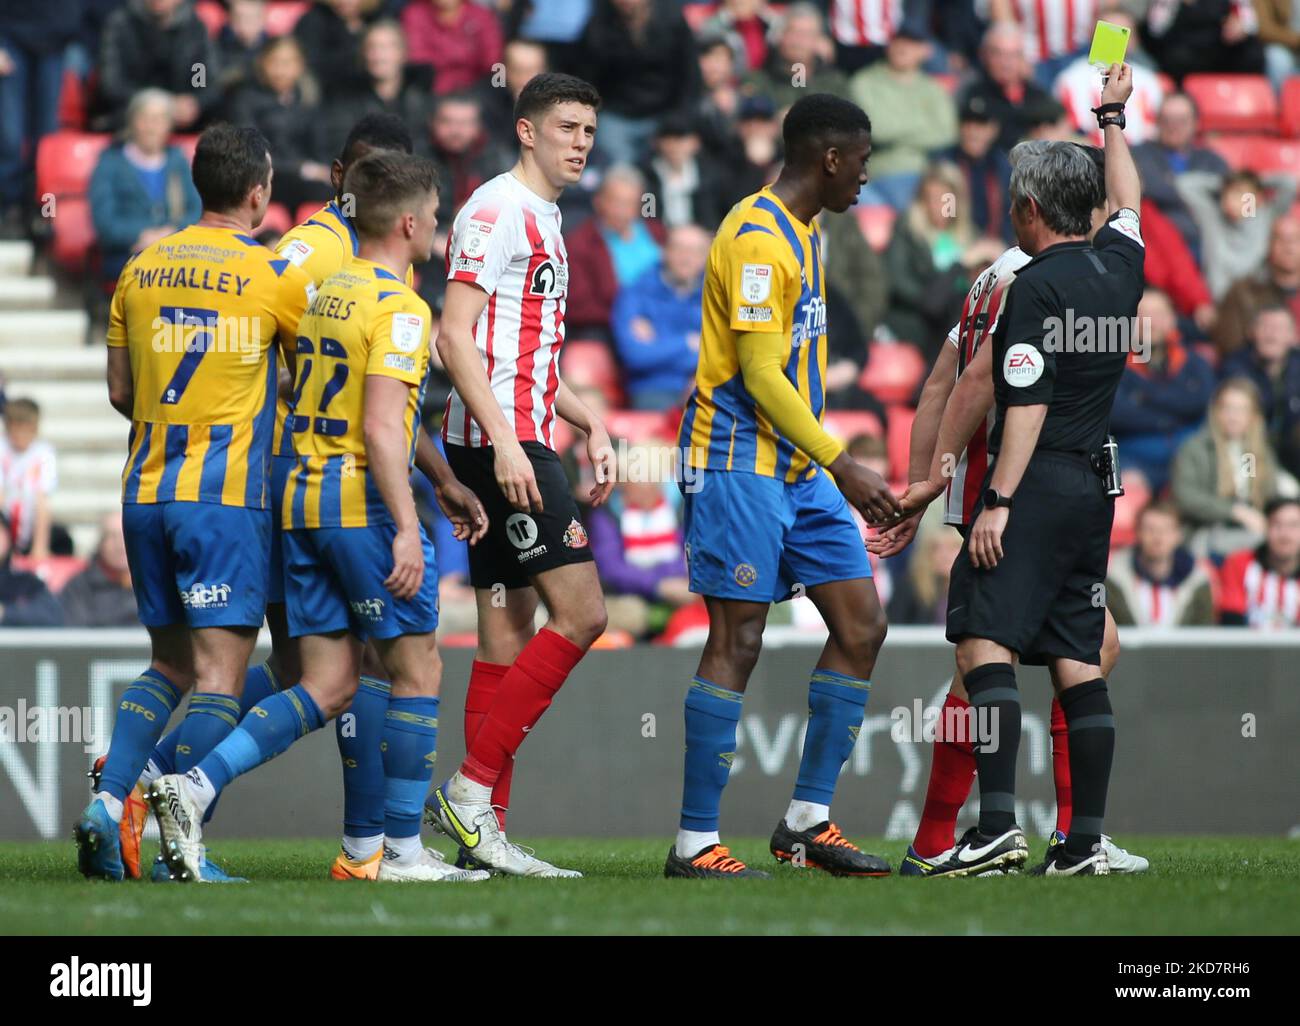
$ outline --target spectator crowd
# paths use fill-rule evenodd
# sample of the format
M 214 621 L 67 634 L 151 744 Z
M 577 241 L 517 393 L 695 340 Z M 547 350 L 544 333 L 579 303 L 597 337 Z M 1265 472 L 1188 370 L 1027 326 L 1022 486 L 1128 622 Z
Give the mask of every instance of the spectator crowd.
M 330 164 L 351 124 L 369 111 L 395 113 L 441 170 L 441 232 L 472 191 L 514 162 L 513 99 L 532 76 L 548 68 L 583 76 L 603 94 L 596 147 L 581 182 L 560 198 L 571 269 L 563 373 L 641 464 L 670 442 L 696 367 L 704 270 L 713 231 L 734 203 L 772 180 L 781 165 L 781 116 L 799 95 L 825 90 L 857 101 L 874 123 L 870 181 L 849 213 L 823 215 L 829 338 L 827 425 L 901 486 L 916 394 L 976 276 L 1014 241 L 1008 211 L 1009 149 L 1026 137 L 1099 142 L 1092 114 L 1102 83 L 1086 54 L 1098 18 L 1128 28 L 1135 86 L 1126 129 L 1142 179 L 1148 286 L 1138 316 L 1146 347 L 1132 356 L 1113 411 L 1128 489 L 1117 510 L 1108 600 L 1120 624 L 1300 627 L 1300 111 L 1300 0 L 819 0 L 815 2 L 607 0 L 8 0 L 0 17 L 0 234 L 49 237 L 70 274 L 98 282 L 100 303 L 130 254 L 199 217 L 187 163 L 197 131 L 219 119 L 255 124 L 268 139 L 275 167 L 274 204 L 262 231 L 267 242 L 331 197 Z M 81 562 L 49 510 L 57 464 L 30 399 L 9 398 L 0 448 L 0 624 L 131 624 L 134 612 L 117 520 L 105 520 L 95 555 Z M 701 615 L 686 588 L 676 485 L 628 481 L 588 523 L 618 628 L 629 637 L 672 636 Z M 941 623 L 956 534 L 928 518 L 909 552 L 876 569 L 894 623 Z M 96 157 L 83 176 L 91 229 L 82 247 L 59 247 L 60 224 L 43 224 L 38 155 L 71 136 L 93 139 Z M 471 602 L 460 560 L 441 557 L 445 609 Z M 417 269 L 417 287 L 437 312 L 445 275 L 438 257 Z M 427 421 L 435 428 L 449 383 L 438 377 L 428 389 Z M 565 457 L 582 496 L 586 454 L 569 439 Z

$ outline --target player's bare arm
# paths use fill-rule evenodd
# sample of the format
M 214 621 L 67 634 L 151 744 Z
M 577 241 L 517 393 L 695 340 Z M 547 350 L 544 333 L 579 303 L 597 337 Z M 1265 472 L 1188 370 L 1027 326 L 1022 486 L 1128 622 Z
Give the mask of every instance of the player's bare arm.
M 124 346 L 109 346 L 107 350 L 107 364 L 106 377 L 110 403 L 116 411 L 128 420 L 133 420 L 134 394 L 134 384 L 131 372 L 129 349 Z
M 418 518 L 409 482 L 408 457 L 405 417 L 410 385 L 396 379 L 373 374 L 366 377 L 364 432 L 368 469 L 397 528 L 392 547 L 394 566 L 384 585 L 398 599 L 411 599 L 418 591 L 424 574 L 424 558 Z
M 458 480 L 440 451 L 422 427 L 418 432 L 415 465 L 433 484 L 437 501 L 451 524 L 455 539 L 475 545 L 486 532 L 490 522 L 480 501 L 473 491 Z
M 1044 404 L 1011 406 L 1007 409 L 1002 443 L 990 482 L 990 488 L 1002 495 L 1014 495 L 1036 446 L 1048 407 Z M 1003 556 L 1001 538 L 1011 511 L 1004 506 L 983 509 L 971 529 L 969 551 L 973 566 L 992 569 Z
M 616 459 L 611 439 L 602 422 L 562 379 L 556 392 L 556 411 L 561 418 L 586 435 L 588 456 L 594 469 L 596 483 L 588 494 L 593 506 L 599 506 L 606 502 L 612 492 L 616 479 Z
M 986 419 L 994 401 L 991 348 L 987 345 L 980 347 L 966 370 L 957 381 L 943 411 L 928 474 L 925 480 L 909 487 L 902 504 L 909 510 L 923 509 L 943 492 L 954 462 Z
M 448 281 L 436 347 L 439 357 L 454 387 L 475 420 L 487 434 L 495 449 L 494 470 L 498 483 L 511 505 L 522 511 L 543 509 L 533 469 L 500 405 L 493 394 L 483 363 L 474 342 L 473 329 L 487 304 L 488 296 L 481 288 L 464 282 Z
M 1122 128 L 1115 124 L 1108 124 L 1103 130 L 1105 157 L 1105 177 L 1108 213 L 1113 214 L 1125 208 L 1140 213 L 1141 191 L 1140 178 Z M 1102 94 L 1101 104 L 1126 103 L 1133 90 L 1132 68 L 1126 64 L 1111 65 Z
M 906 508 L 912 486 L 927 481 L 944 410 L 957 380 L 958 349 L 945 342 L 922 389 L 910 436 L 908 479 L 908 490 L 899 501 Z M 905 549 L 915 536 L 919 523 L 919 511 L 910 515 L 905 514 L 903 519 L 867 540 L 867 549 L 883 559 L 893 556 Z
M 871 523 L 892 520 L 900 511 L 896 500 L 882 477 L 851 458 L 840 444 L 826 432 L 783 371 L 782 337 L 769 332 L 743 333 L 737 340 L 737 349 L 745 386 L 763 413 L 777 430 L 830 472 L 847 500 Z

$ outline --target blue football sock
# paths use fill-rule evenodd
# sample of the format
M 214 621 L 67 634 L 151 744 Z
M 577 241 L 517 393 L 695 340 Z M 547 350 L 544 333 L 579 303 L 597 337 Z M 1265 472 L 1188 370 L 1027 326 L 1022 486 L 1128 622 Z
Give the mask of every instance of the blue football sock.
M 343 767 L 344 807 L 344 835 L 350 837 L 373 837 L 384 833 L 385 811 L 385 769 L 381 746 L 385 736 L 386 714 L 390 701 L 390 682 L 363 674 L 349 710 L 336 720 L 336 736 Z
M 287 750 L 295 741 L 323 725 L 323 716 L 308 691 L 300 684 L 270 696 L 254 706 L 226 738 L 195 767 L 206 776 L 218 794 L 234 779 Z
M 812 675 L 809 688 L 809 720 L 794 795 L 794 799 L 825 805 L 831 805 L 837 780 L 843 765 L 852 752 L 860 731 L 871 686 L 870 681 L 823 669 L 816 669 Z
M 429 790 L 436 754 L 439 701 L 437 697 L 394 697 L 389 700 L 383 727 L 382 764 L 385 787 L 384 818 L 383 832 L 388 839 L 418 837 L 425 798 Z
M 720 802 L 735 754 L 738 724 L 742 705 L 742 694 L 721 688 L 696 676 L 693 680 L 685 701 L 686 746 L 683 796 L 680 829 L 701 832 L 716 831 L 718 827 Z
M 237 720 L 242 718 L 253 705 L 279 690 L 280 686 L 267 662 L 248 668 L 245 677 L 243 691 L 240 699 Z M 148 760 L 153 763 L 159 776 L 181 771 L 176 756 L 184 721 L 161 739 Z M 200 760 L 196 758 L 183 768 L 188 769 Z
M 125 690 L 115 718 L 108 756 L 102 771 L 101 789 L 122 801 L 134 787 L 153 748 L 165 729 L 168 721 L 181 699 L 181 692 L 158 670 L 151 668 L 145 671 Z
M 239 700 L 231 696 L 212 693 L 191 693 L 187 712 L 178 729 L 179 734 L 174 758 L 175 772 L 184 773 L 198 763 L 238 725 L 240 709 Z

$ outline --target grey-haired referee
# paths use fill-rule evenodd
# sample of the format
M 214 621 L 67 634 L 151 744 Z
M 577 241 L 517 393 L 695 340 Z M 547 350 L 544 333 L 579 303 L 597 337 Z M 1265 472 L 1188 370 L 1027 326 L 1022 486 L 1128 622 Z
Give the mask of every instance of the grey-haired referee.
M 979 511 L 951 574 L 946 625 L 973 706 L 995 726 L 995 743 L 977 747 L 980 820 L 960 841 L 954 854 L 971 875 L 1017 867 L 1028 858 L 1027 840 L 1015 820 L 1015 777 L 1021 718 L 1015 661 L 1052 665 L 1067 723 L 1074 804 L 1071 831 L 1037 871 L 1051 875 L 1108 873 L 1106 854 L 1100 842 L 1114 743 L 1114 719 L 1099 660 L 1106 614 L 1101 589 L 1106 576 L 1114 505 L 1107 488 L 1107 429 L 1116 388 L 1124 370 L 1143 284 L 1144 248 L 1139 229 L 1140 182 L 1122 133 L 1124 102 L 1133 89 L 1128 66 L 1113 66 L 1096 112 L 1105 137 L 1104 182 L 1084 148 L 1068 142 L 1029 144 L 1013 156 L 1011 215 L 1020 247 L 1033 258 L 1017 274 L 992 340 L 996 419 L 989 443 L 991 462 Z M 1091 212 L 1108 194 L 1118 209 L 1088 244 Z

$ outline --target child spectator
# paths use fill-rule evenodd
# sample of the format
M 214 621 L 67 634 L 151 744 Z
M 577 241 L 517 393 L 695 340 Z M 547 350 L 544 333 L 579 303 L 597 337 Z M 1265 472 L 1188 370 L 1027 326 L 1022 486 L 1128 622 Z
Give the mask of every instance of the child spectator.
M 0 442 L 0 499 L 8 532 L 5 552 L 16 551 L 37 560 L 47 559 L 53 552 L 54 528 L 49 500 L 57 486 L 56 454 L 52 444 L 39 438 L 40 412 L 38 405 L 29 398 L 14 398 L 7 403 L 4 413 L 5 437 Z M 58 546 L 70 554 L 71 546 L 66 542 Z M 66 533 L 60 528 L 60 533 L 66 540 Z
M 217 46 L 221 64 L 221 89 L 228 91 L 251 79 L 257 55 L 266 42 L 266 0 L 228 0 L 229 16 L 217 36 Z
M 1300 473 L 1300 340 L 1295 319 L 1286 307 L 1269 306 L 1261 309 L 1255 316 L 1251 333 L 1251 345 L 1225 357 L 1220 368 L 1221 378 L 1246 377 L 1254 383 L 1259 393 L 1269 438 L 1279 458 L 1292 474 Z
M 1266 535 L 1264 543 L 1255 549 L 1237 552 L 1228 557 L 1221 570 L 1221 587 L 1219 601 L 1220 623 L 1229 626 L 1247 626 L 1263 630 L 1300 627 L 1300 500 L 1289 497 L 1273 499 L 1266 508 Z
M 1184 534 L 1177 507 L 1172 502 L 1158 501 L 1147 504 L 1138 515 L 1135 545 L 1112 555 L 1106 586 L 1106 602 L 1117 624 L 1124 626 L 1211 626 L 1215 619 L 1214 599 L 1209 569 L 1184 546 Z

